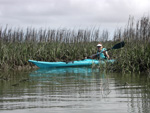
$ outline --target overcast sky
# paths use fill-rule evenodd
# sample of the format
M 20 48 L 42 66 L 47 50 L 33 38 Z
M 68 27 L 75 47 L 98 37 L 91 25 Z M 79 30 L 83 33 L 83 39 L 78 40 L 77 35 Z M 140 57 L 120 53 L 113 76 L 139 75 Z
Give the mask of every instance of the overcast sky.
M 6 26 L 6 23 L 8 26 L 15 27 L 24 27 L 28 26 L 31 27 L 31 26 L 36 28 L 41 27 L 58 28 L 62 27 L 69 28 L 88 28 L 92 26 L 97 26 L 103 29 L 113 30 L 118 27 L 124 26 L 128 21 L 129 15 L 134 16 L 135 20 L 140 18 L 144 15 L 149 17 L 150 11 L 150 0 L 0 0 L 0 26 Z

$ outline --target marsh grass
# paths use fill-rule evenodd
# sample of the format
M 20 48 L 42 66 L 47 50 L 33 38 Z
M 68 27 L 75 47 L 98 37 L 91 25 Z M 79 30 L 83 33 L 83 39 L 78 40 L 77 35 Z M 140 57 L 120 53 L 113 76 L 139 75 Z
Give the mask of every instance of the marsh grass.
M 23 66 L 30 65 L 27 60 L 31 59 L 43 61 L 70 61 L 75 60 L 82 59 L 86 56 L 90 56 L 91 54 L 95 53 L 96 48 L 95 45 L 101 40 L 100 35 L 99 29 L 95 29 L 95 28 L 89 30 L 89 29 L 84 30 L 80 29 L 78 30 L 58 29 L 56 30 L 46 29 L 45 30 L 41 29 L 39 30 L 28 28 L 25 30 L 8 28 L 7 25 L 4 29 L 0 28 L 0 68 L 2 69 L 6 68 L 11 68 L 13 69 L 18 66 Z M 102 33 L 103 36 L 106 32 L 107 33 L 105 41 L 108 37 L 108 32 L 104 31 Z
M 3 28 L 1 26 L 0 31 L 0 69 L 13 69 L 19 66 L 23 66 L 32 65 L 27 60 L 31 59 L 43 61 L 70 61 L 82 59 L 86 56 L 90 56 L 91 54 L 95 54 L 97 50 L 96 46 L 98 42 L 102 42 L 105 48 L 110 48 L 117 43 L 121 41 L 125 41 L 125 47 L 117 50 L 110 50 L 109 55 L 118 61 L 112 66 L 112 65 L 105 66 L 106 69 L 111 70 L 118 71 L 126 73 L 127 72 L 140 72 L 150 70 L 150 24 L 149 17 L 143 17 L 139 20 L 135 22 L 133 17 L 130 17 L 128 23 L 124 29 L 117 29 L 114 33 L 114 37 L 112 41 L 108 41 L 109 33 L 107 30 L 102 31 L 96 28 L 88 29 L 83 30 L 83 29 L 74 30 L 68 29 L 40 29 L 28 28 L 24 30 L 19 28 L 15 29 L 7 27 Z
M 124 40 L 126 43 L 125 47 L 123 49 L 122 48 L 120 53 L 119 53 L 116 51 L 112 54 L 116 54 L 116 57 L 118 61 L 115 66 L 114 68 L 123 72 L 136 72 L 140 73 L 140 72 L 149 70 L 150 68 L 150 32 L 150 22 L 149 17 L 143 17 L 139 20 L 136 22 L 135 22 L 133 17 L 130 17 L 128 23 L 128 24 L 124 30 L 118 30 L 115 32 L 114 41 L 120 40 Z

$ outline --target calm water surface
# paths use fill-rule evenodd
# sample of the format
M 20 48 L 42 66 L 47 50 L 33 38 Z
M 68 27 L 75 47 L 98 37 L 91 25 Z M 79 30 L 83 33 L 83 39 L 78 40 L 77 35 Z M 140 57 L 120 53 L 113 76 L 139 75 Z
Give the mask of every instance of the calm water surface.
M 47 69 L 41 69 L 29 71 L 19 72 L 9 72 L 0 74 L 0 113 L 30 113 L 28 112 L 37 113 L 150 113 L 150 78 L 146 75 L 138 75 L 134 74 L 130 75 L 126 75 L 110 73 L 103 72 L 98 69 L 93 69 L 86 67 L 81 68 L 69 68 Z

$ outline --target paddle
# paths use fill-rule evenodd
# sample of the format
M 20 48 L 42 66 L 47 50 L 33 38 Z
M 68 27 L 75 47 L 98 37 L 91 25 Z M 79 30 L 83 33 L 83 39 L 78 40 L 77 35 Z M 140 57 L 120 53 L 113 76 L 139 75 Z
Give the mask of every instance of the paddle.
M 114 49 L 119 49 L 123 47 L 124 47 L 125 44 L 123 40 L 122 42 L 115 44 L 113 47 L 106 50 L 107 51 Z M 86 58 L 91 58 L 92 59 L 96 57 L 98 57 L 96 56 L 100 54 L 99 52 L 98 54 L 94 54 Z
M 115 44 L 113 47 L 106 50 L 107 51 L 114 49 L 118 49 L 124 47 L 125 44 L 123 40 L 122 42 Z M 97 57 L 97 55 L 101 54 L 99 52 L 98 54 L 94 54 L 90 56 L 89 56 L 86 58 L 93 59 Z M 73 61 L 66 61 L 65 60 L 66 64 L 75 62 Z M 84 60 L 86 59 L 81 59 Z

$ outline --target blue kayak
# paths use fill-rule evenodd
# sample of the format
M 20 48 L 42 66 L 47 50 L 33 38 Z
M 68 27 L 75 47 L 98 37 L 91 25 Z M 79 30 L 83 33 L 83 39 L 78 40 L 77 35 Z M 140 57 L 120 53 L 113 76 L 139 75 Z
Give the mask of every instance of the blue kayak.
M 110 59 L 112 60 L 101 60 L 89 59 L 86 59 L 77 61 L 69 62 L 65 63 L 67 62 L 50 62 L 42 61 L 28 60 L 30 62 L 37 66 L 37 67 L 42 68 L 54 68 L 57 67 L 55 68 L 60 67 L 70 67 L 85 66 L 90 66 L 94 64 L 103 64 L 108 63 L 112 63 L 116 60 Z

